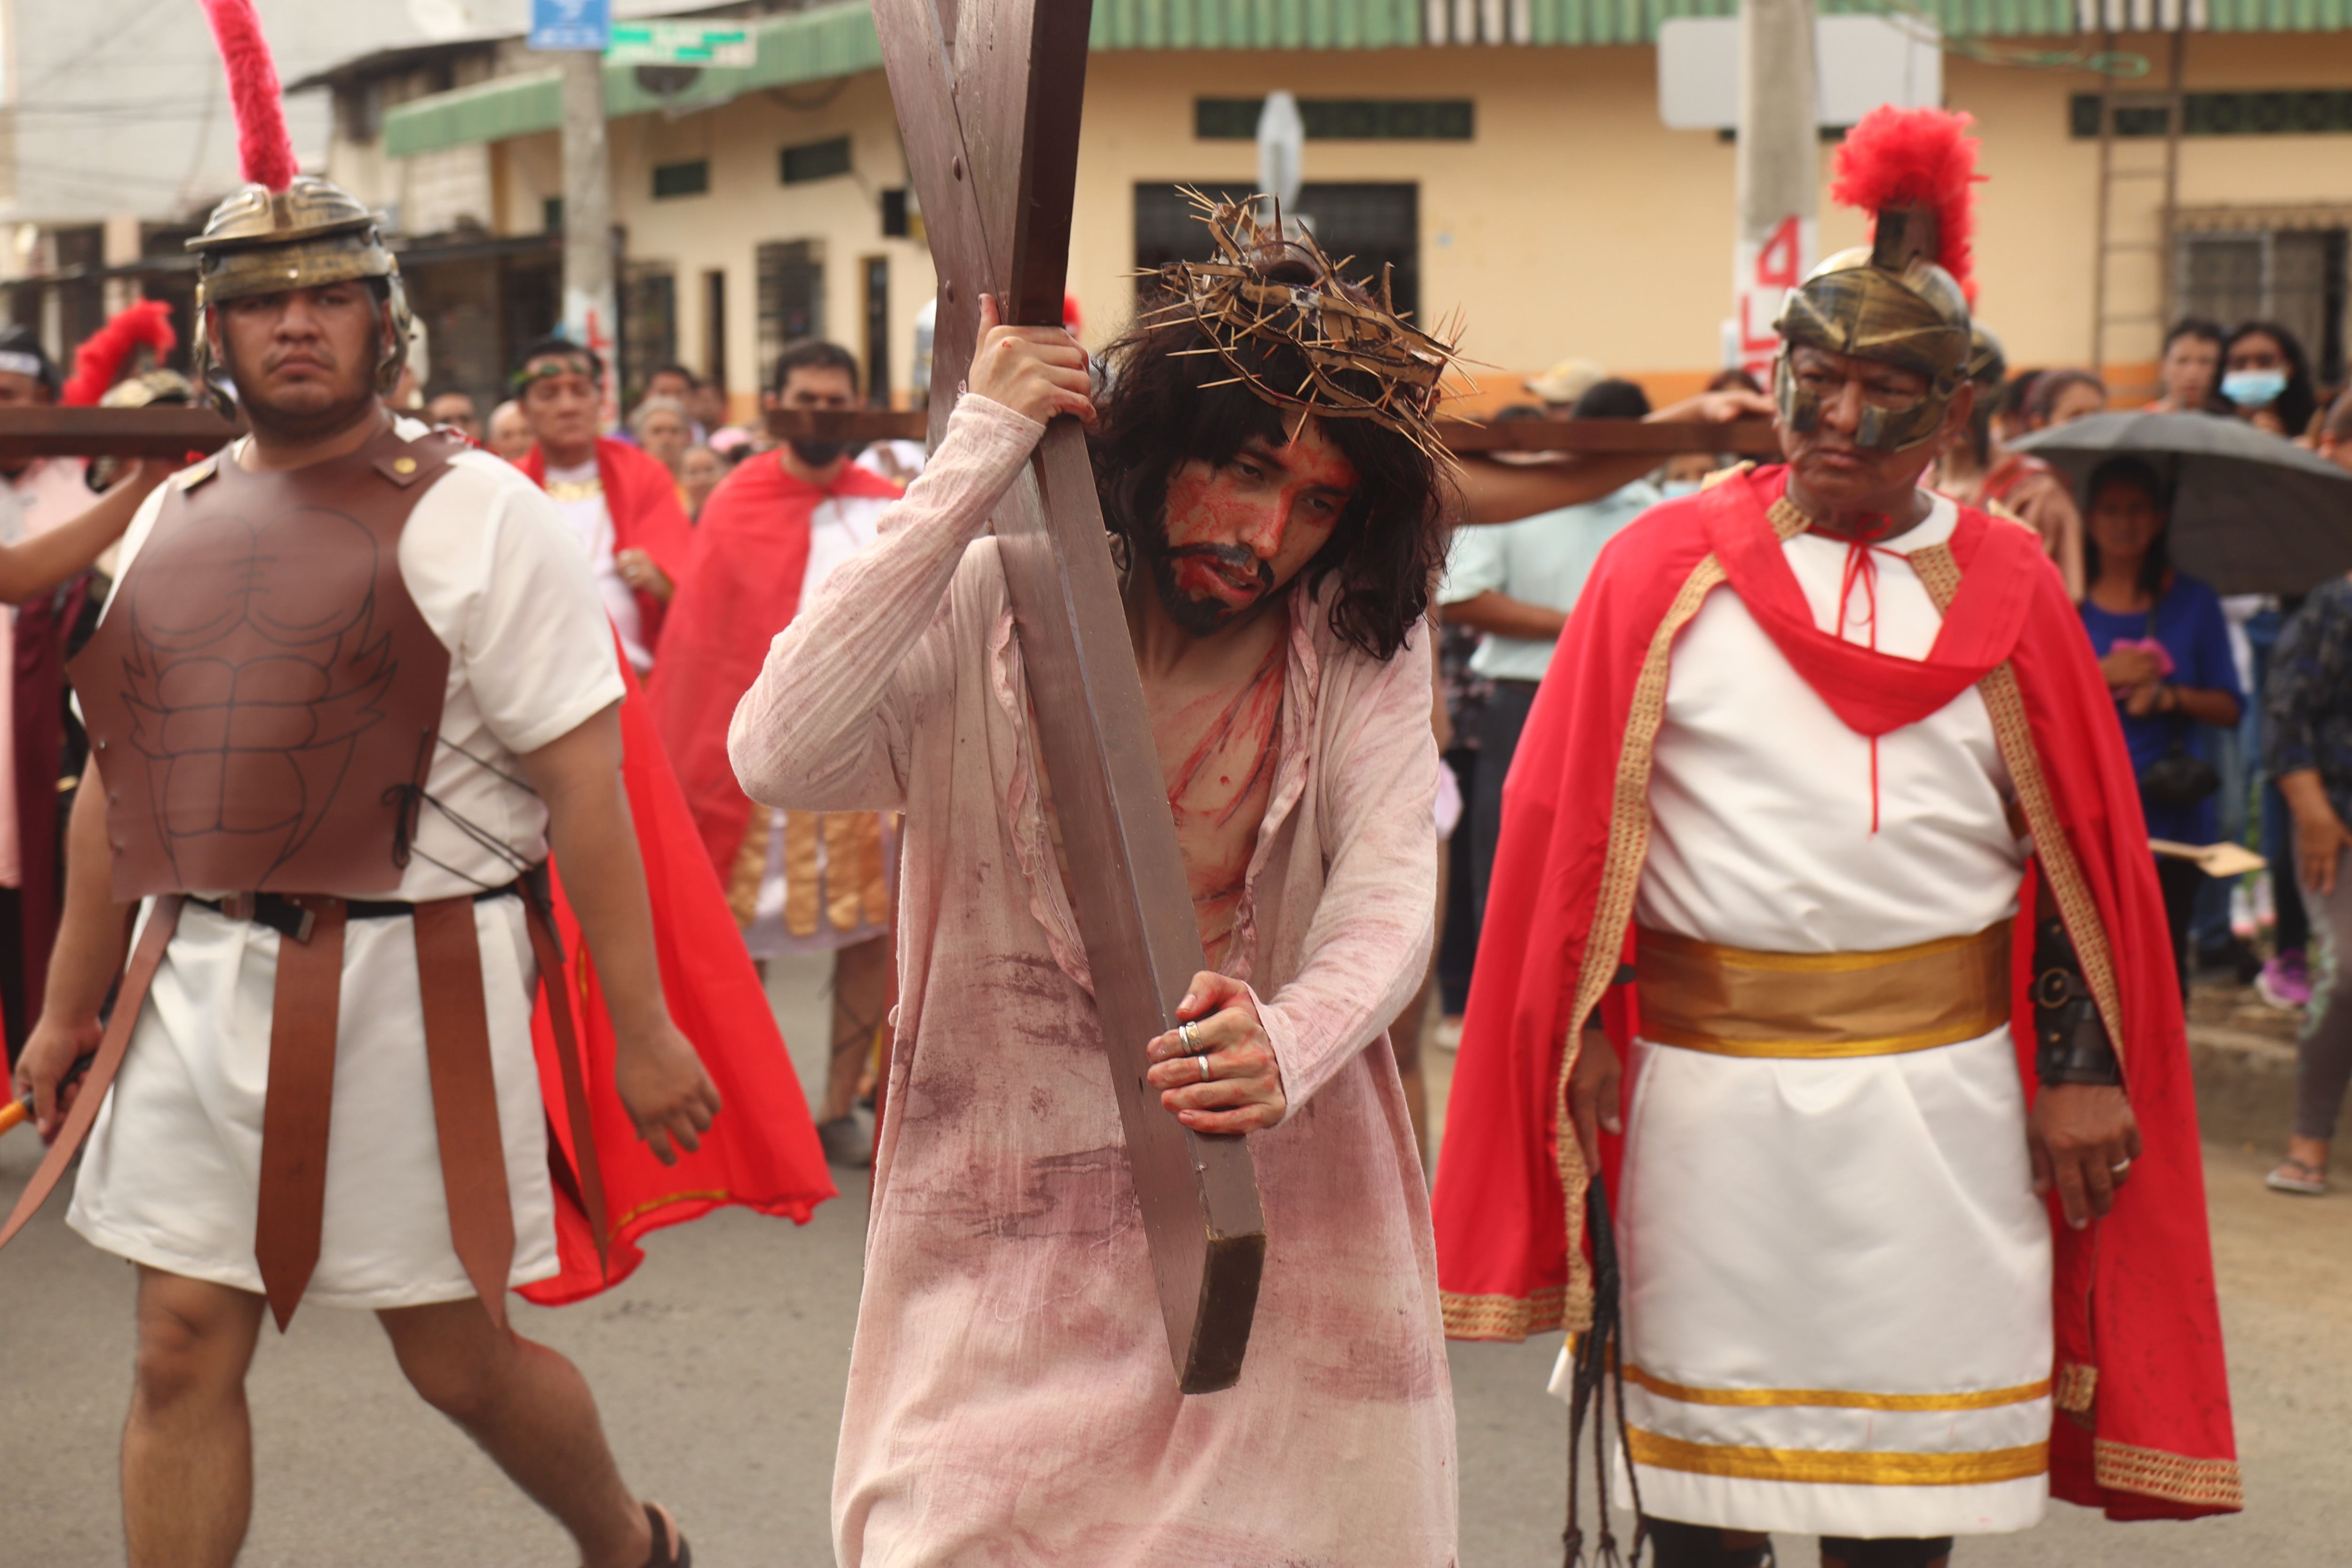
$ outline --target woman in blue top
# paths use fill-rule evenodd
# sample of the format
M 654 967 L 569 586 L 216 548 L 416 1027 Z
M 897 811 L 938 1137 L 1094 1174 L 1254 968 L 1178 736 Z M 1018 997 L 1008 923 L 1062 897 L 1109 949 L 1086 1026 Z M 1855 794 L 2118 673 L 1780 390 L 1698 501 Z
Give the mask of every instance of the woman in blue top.
M 2236 725 L 2243 703 L 2219 599 L 2210 587 L 2171 568 L 2166 547 L 2169 499 L 2156 471 L 2140 458 L 2111 458 L 2093 472 L 2085 495 L 2085 565 L 2089 586 L 2079 611 L 2114 697 L 2140 788 L 2149 836 L 2199 845 L 2211 842 L 2219 830 L 2211 787 L 2196 799 L 2181 799 L 2176 763 L 2151 775 L 2150 769 L 2178 750 L 2209 762 L 2204 727 Z M 2158 858 L 2157 865 L 2185 995 L 2188 978 L 2188 937 L 2193 903 L 2204 874 L 2191 862 Z

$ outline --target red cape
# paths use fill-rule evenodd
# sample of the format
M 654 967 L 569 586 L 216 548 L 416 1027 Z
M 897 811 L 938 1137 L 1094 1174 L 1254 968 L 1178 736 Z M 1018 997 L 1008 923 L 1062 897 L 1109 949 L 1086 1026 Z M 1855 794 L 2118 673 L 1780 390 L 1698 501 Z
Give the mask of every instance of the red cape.
M 1965 507 L 1948 552 L 1960 584 L 1930 667 L 1957 635 L 1966 656 L 1915 679 L 1950 679 L 1950 665 L 1984 663 L 1986 700 L 2013 771 L 2029 816 L 2044 812 L 2038 851 L 2116 1036 L 2145 1148 L 2111 1215 L 2077 1233 L 2053 1215 L 2057 1404 L 2051 1450 L 2053 1492 L 2118 1518 L 2192 1517 L 2241 1506 L 2185 1031 L 2166 922 L 2131 767 L 2110 698 L 2056 572 L 2033 547 L 2011 548 L 2003 524 Z M 1584 1173 L 1573 1138 L 1557 1136 L 1569 1063 L 1563 1047 L 1594 1003 L 1622 1054 L 1638 1025 L 1631 987 L 1609 985 L 1620 962 L 1634 958 L 1629 913 L 1647 836 L 1646 778 L 1673 637 L 1722 577 L 1716 542 L 1770 537 L 1768 510 L 1785 487 L 1785 469 L 1770 468 L 1654 508 L 1612 541 L 1596 563 L 1536 700 L 1505 787 L 1501 837 L 1433 1200 L 1446 1329 L 1454 1338 L 1507 1339 L 1590 1321 L 1590 1274 L 1580 1249 Z M 2015 1036 L 2028 1094 L 2036 1089 L 2025 981 L 2032 943 L 2019 941 Z M 1854 676 L 1817 647 L 1796 665 L 1818 689 Z M 1613 1185 L 1622 1150 L 1604 1138 L 1603 1166 Z M 2022 615 L 1995 614 L 2015 594 L 2025 598 Z M 2032 869 L 2020 929 L 2032 929 Z M 1966 602 L 1990 608 L 1956 628 Z
M 525 1298 L 543 1306 L 575 1301 L 622 1282 L 644 1259 L 636 1241 L 646 1231 L 690 1220 L 730 1203 L 806 1223 L 816 1205 L 836 1194 L 812 1120 L 761 982 L 752 968 L 718 883 L 699 851 L 691 818 L 616 638 L 614 654 L 630 690 L 621 708 L 625 783 L 652 900 L 657 954 L 668 1007 L 678 1027 L 695 1046 L 721 1098 L 722 1109 L 698 1150 L 664 1167 L 638 1138 L 612 1082 L 615 1043 L 594 965 L 556 875 L 554 924 L 568 962 L 556 984 L 542 984 L 533 1026 L 544 1102 L 553 1110 L 567 1104 L 548 1009 L 570 1009 L 581 1047 L 608 1214 L 607 1259 L 602 1268 L 580 1192 L 568 1117 L 550 1114 L 550 1156 L 556 1168 L 559 1277 L 522 1288 Z
M 777 456 L 763 453 L 747 459 L 709 495 L 694 534 L 693 552 L 672 606 L 671 627 L 647 689 L 656 725 L 678 775 L 711 864 L 722 880 L 730 874 L 751 811 L 727 755 L 727 735 L 735 708 L 759 674 L 772 641 L 795 616 L 809 555 L 811 515 L 828 496 L 895 500 L 901 487 L 854 464 L 846 465 L 829 490 L 804 483 L 785 472 Z
M 693 548 L 694 529 L 681 504 L 674 477 L 659 460 L 626 443 L 600 436 L 595 445 L 599 478 L 614 529 L 615 552 L 631 549 L 643 550 L 675 584 L 683 585 Z M 637 592 L 643 647 L 656 652 L 668 607 L 656 595 Z M 519 467 L 534 483 L 545 488 L 547 465 L 543 449 L 535 444 Z

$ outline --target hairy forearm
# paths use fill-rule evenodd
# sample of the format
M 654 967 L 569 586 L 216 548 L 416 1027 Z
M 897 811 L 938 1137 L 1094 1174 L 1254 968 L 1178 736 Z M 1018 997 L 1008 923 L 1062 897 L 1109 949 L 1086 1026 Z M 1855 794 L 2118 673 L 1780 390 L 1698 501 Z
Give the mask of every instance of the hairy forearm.
M 65 901 L 58 935 L 50 955 L 43 1011 L 69 1023 L 95 1019 L 122 963 L 128 940 L 128 907 L 114 900 L 111 889 L 111 854 L 106 829 L 104 785 L 94 760 L 87 768 L 70 816 L 67 838 Z
M 0 547 L 0 601 L 16 605 L 38 596 L 89 565 L 126 530 L 138 508 L 161 478 L 141 476 L 117 483 L 98 499 L 91 507 L 67 522 L 13 545 Z
M 1485 590 L 1469 599 L 1444 605 L 1443 615 L 1448 625 L 1461 625 L 1484 633 L 1531 641 L 1556 640 L 1566 622 L 1565 614 L 1547 606 L 1520 600 L 1493 590 Z

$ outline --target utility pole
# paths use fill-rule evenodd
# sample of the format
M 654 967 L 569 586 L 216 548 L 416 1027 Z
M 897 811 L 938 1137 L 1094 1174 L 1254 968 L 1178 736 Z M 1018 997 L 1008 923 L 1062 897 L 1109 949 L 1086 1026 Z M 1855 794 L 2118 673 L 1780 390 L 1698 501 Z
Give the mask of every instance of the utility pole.
M 1802 279 L 1817 258 L 1818 109 L 1814 0 L 1741 0 L 1739 10 L 1740 78 L 1736 162 L 1735 312 L 1727 336 L 1728 360 L 1763 379 L 1780 343 L 1772 327 L 1786 291 Z
M 562 329 L 566 337 L 595 352 L 604 361 L 602 420 L 607 429 L 618 423 L 615 337 L 617 320 L 602 53 L 572 48 L 562 53 L 563 211 L 563 294 Z

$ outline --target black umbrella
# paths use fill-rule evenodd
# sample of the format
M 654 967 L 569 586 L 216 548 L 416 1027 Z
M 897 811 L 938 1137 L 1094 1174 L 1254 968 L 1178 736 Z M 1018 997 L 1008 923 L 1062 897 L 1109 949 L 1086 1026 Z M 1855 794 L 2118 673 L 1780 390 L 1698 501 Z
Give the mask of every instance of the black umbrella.
M 2095 416 L 2022 437 L 2015 446 L 2047 461 L 2066 475 L 2080 500 L 2091 471 L 2109 458 L 2129 455 L 2148 462 L 2171 489 L 2170 557 L 2182 570 L 2225 594 L 2301 595 L 2331 575 L 2352 572 L 2352 472 L 2242 420 L 2195 414 L 2119 413 Z

